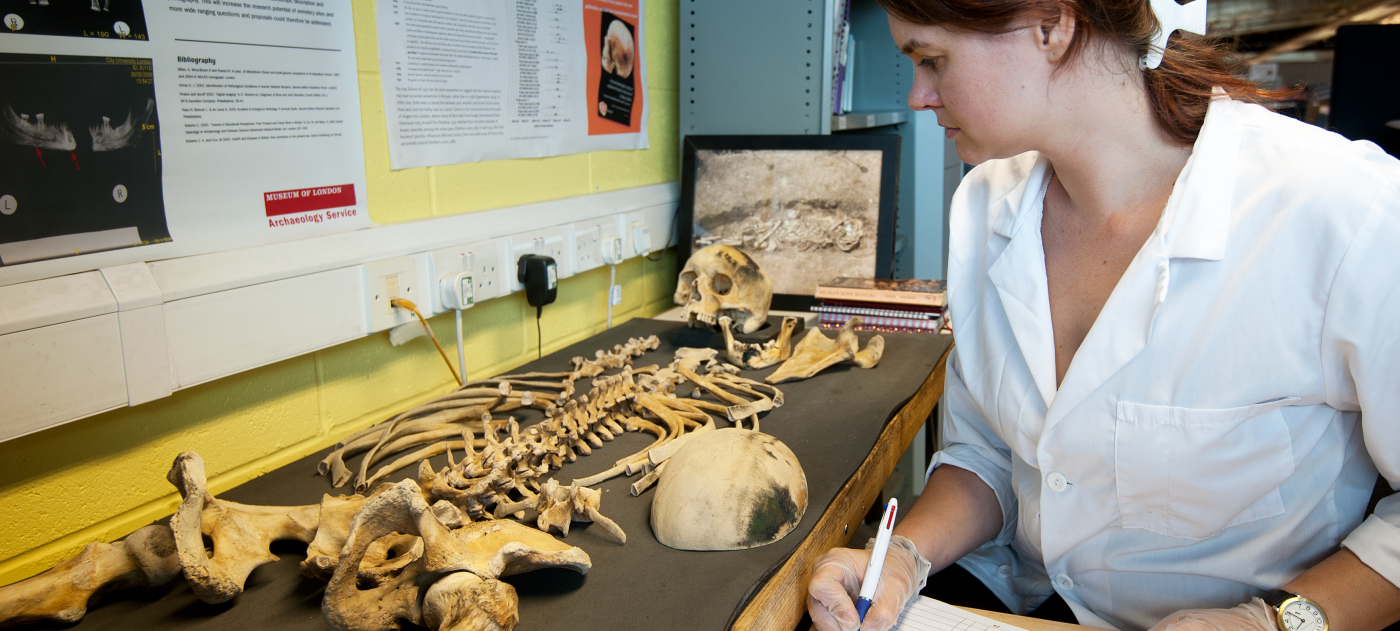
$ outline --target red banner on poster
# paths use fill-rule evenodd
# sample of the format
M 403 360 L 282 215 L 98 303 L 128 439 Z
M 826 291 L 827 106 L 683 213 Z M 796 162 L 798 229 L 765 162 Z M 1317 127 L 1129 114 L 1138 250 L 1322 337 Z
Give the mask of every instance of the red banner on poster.
M 299 189 L 264 193 L 265 212 L 268 217 L 341 207 L 355 206 L 356 201 L 353 183 L 333 186 Z
M 587 54 L 587 87 L 589 103 L 588 135 L 632 133 L 641 131 L 644 92 L 640 78 L 642 46 L 638 5 L 640 0 L 583 0 L 584 41 Z

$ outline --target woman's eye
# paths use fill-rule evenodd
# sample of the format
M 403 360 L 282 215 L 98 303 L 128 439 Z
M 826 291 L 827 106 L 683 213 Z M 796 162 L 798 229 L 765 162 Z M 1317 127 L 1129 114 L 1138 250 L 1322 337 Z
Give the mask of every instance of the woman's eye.
M 942 57 L 924 57 L 920 59 L 918 66 L 927 68 L 936 69 L 941 61 Z

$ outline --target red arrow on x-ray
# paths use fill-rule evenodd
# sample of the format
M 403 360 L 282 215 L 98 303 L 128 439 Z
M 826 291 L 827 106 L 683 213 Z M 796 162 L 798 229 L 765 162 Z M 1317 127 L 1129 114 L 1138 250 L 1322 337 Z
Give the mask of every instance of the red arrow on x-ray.
M 46 165 L 43 159 L 41 150 L 37 147 L 35 147 L 36 154 L 41 162 L 41 166 L 46 166 Z
M 70 154 L 77 170 L 81 170 L 77 160 L 76 155 L 74 152 L 70 152 Z

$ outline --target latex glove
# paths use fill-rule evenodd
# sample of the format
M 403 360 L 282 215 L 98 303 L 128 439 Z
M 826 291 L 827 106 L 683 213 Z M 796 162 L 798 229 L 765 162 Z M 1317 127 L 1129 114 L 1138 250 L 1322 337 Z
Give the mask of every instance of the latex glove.
M 913 542 L 902 536 L 894 535 L 891 539 L 874 600 L 862 624 L 859 619 L 854 603 L 858 596 L 874 543 L 873 537 L 863 551 L 836 547 L 823 555 L 814 563 L 809 589 L 808 609 L 815 628 L 821 631 L 886 631 L 892 627 L 905 606 L 926 585 L 931 564 L 921 556 Z
M 1154 626 L 1151 631 L 1277 631 L 1275 620 L 1275 610 L 1257 597 L 1250 602 L 1228 609 L 1191 609 L 1181 610 L 1167 616 Z

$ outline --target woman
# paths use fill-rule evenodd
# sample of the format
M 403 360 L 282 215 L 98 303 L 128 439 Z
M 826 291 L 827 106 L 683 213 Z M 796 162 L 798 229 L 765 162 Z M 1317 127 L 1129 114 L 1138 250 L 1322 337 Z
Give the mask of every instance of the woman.
M 957 346 L 949 361 L 940 440 L 925 492 L 899 524 L 865 629 L 887 629 L 929 576 L 955 563 L 981 581 L 1014 613 L 1030 613 L 1052 596 L 1063 599 L 1081 624 L 1123 629 L 1214 624 L 1224 628 L 1272 630 L 1277 611 L 1258 597 L 1278 588 L 1305 597 L 1328 618 L 1332 631 L 1374 631 L 1400 619 L 1400 496 L 1389 497 L 1363 520 L 1378 470 L 1392 488 L 1400 484 L 1400 346 L 1393 323 L 1400 301 L 1400 164 L 1368 143 L 1355 143 L 1248 103 L 1269 96 L 1228 73 L 1219 51 L 1193 37 L 1173 37 L 1159 68 L 1141 69 L 1157 22 L 1146 0 L 883 0 L 895 42 L 916 64 L 910 107 L 934 111 L 963 160 L 977 165 L 953 196 L 948 282 Z M 870 553 L 838 548 L 814 563 L 808 608 L 818 630 L 857 628 L 853 604 Z

